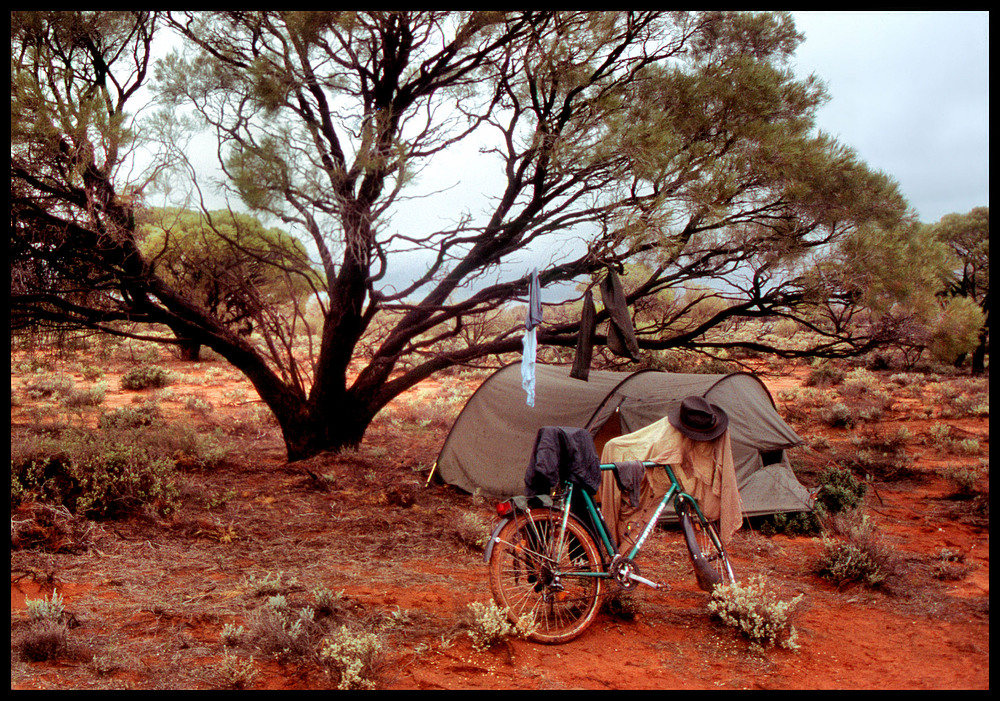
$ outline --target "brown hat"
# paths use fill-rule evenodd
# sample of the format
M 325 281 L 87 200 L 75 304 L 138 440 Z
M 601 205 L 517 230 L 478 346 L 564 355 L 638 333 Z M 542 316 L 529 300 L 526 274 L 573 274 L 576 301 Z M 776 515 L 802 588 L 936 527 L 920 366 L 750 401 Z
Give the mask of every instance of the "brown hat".
M 701 396 L 689 396 L 682 400 L 680 404 L 668 413 L 668 421 L 684 435 L 696 441 L 711 441 L 723 434 L 727 429 L 729 420 L 727 414 L 721 407 L 710 403 Z

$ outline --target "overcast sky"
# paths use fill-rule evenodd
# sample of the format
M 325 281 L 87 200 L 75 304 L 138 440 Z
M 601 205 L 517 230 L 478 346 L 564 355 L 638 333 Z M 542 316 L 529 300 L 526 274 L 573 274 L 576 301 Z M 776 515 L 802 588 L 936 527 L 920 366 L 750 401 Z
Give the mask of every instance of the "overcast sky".
M 830 12 L 794 12 L 796 27 L 807 37 L 796 53 L 796 68 L 803 74 L 814 73 L 826 83 L 831 99 L 818 113 L 818 126 L 857 151 L 865 163 L 894 177 L 922 222 L 932 223 L 951 212 L 965 213 L 974 207 L 989 205 L 989 69 L 989 12 L 850 11 Z

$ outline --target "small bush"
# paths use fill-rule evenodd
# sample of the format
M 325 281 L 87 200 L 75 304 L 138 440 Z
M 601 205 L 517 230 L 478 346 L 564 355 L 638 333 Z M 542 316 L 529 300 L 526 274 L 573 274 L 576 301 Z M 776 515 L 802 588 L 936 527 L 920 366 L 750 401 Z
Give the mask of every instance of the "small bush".
M 224 688 L 236 690 L 244 690 L 252 687 L 257 677 L 257 673 L 252 660 L 245 660 L 235 655 L 225 652 L 219 668 L 219 675 L 221 679 L 221 684 Z
M 867 490 L 867 485 L 863 482 L 858 480 L 849 470 L 834 466 L 825 468 L 819 477 L 820 489 L 817 497 L 817 501 L 827 513 L 834 514 L 855 509 L 862 504 Z
M 841 587 L 855 583 L 874 589 L 887 589 L 898 570 L 898 558 L 884 542 L 874 525 L 866 516 L 848 519 L 843 523 L 836 523 L 836 529 L 844 535 L 844 541 L 838 541 L 828 537 L 824 537 L 824 550 L 816 565 L 816 573 Z
M 783 601 L 770 589 L 762 576 L 751 577 L 746 583 L 735 582 L 714 588 L 708 609 L 725 624 L 735 628 L 755 643 L 766 647 L 779 646 L 797 650 L 797 633 L 790 621 L 793 609 L 804 596 L 800 594 L 789 601 Z
M 15 645 L 25 659 L 36 662 L 53 660 L 63 655 L 68 650 L 68 629 L 62 597 L 53 589 L 52 595 L 39 599 L 27 599 L 26 605 L 30 623 L 27 629 L 16 637 Z
M 52 595 L 39 600 L 33 599 L 26 600 L 26 606 L 29 618 L 33 622 L 51 621 L 56 622 L 64 622 L 65 612 L 62 596 L 57 591 L 53 590 Z
M 359 689 L 371 689 L 375 687 L 375 678 L 379 669 L 383 653 L 382 641 L 377 634 L 369 632 L 353 631 L 346 626 L 342 626 L 326 638 L 320 650 L 320 656 L 326 666 L 338 675 L 338 689 L 344 690 Z
M 63 622 L 47 620 L 43 620 L 31 624 L 26 630 L 16 637 L 15 644 L 24 659 L 33 662 L 51 661 L 62 657 L 68 650 L 68 626 Z
M 813 368 L 805 379 L 804 384 L 808 387 L 827 387 L 840 384 L 845 380 L 846 372 L 828 363 L 822 363 Z
M 72 377 L 59 373 L 45 373 L 36 375 L 25 382 L 25 390 L 30 398 L 37 399 L 59 398 L 68 395 L 73 389 L 75 384 Z
M 812 536 L 819 535 L 822 531 L 822 515 L 827 511 L 822 507 L 809 512 L 800 512 L 772 514 L 762 519 L 759 527 L 762 534 L 769 536 L 779 534 L 791 536 Z
M 492 530 L 489 520 L 474 512 L 461 512 L 453 528 L 453 535 L 456 541 L 470 550 L 480 552 L 484 551 Z
M 107 387 L 106 383 L 101 382 L 90 388 L 85 390 L 73 389 L 63 396 L 61 401 L 64 406 L 71 408 L 101 405 L 105 401 Z
M 131 390 L 136 391 L 151 388 L 163 387 L 173 382 L 173 375 L 167 370 L 157 365 L 144 365 L 130 369 L 120 378 L 120 385 L 123 390 Z
M 99 420 L 99 427 L 104 430 L 130 429 L 153 425 L 163 416 L 157 404 L 147 403 L 141 406 L 131 407 L 121 407 L 102 415 Z
M 495 602 L 491 601 L 486 603 L 473 602 L 468 605 L 467 612 L 468 624 L 467 633 L 472 640 L 473 647 L 478 650 L 485 651 L 503 642 L 509 637 L 513 636 L 527 638 L 536 630 L 537 624 L 523 616 L 516 624 L 512 624 L 509 619 L 506 610 L 500 608 Z
M 116 518 L 134 514 L 149 504 L 164 512 L 176 507 L 179 493 L 174 481 L 173 461 L 154 454 L 144 446 L 103 433 L 69 433 L 57 439 L 50 438 L 20 446 L 12 446 L 11 470 L 12 500 L 16 488 L 18 499 L 25 501 L 33 499 L 65 506 L 70 512 L 92 518 Z

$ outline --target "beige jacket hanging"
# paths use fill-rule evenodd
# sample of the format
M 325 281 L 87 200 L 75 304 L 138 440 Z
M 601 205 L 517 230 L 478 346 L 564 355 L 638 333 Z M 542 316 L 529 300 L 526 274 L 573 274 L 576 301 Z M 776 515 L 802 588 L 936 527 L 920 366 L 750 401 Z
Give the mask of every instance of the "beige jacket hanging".
M 737 485 L 729 430 L 715 440 L 708 442 L 693 441 L 685 437 L 664 418 L 638 431 L 610 439 L 603 448 L 601 462 L 606 464 L 634 460 L 648 461 L 670 464 L 684 490 L 696 499 L 707 519 L 720 521 L 720 537 L 726 544 L 742 522 L 742 506 Z M 604 471 L 598 494 L 604 518 L 611 532 L 617 536 L 620 553 L 631 547 L 663 496 L 669 488 L 670 482 L 662 468 L 648 468 L 643 478 L 638 508 L 632 508 L 624 498 L 611 470 Z

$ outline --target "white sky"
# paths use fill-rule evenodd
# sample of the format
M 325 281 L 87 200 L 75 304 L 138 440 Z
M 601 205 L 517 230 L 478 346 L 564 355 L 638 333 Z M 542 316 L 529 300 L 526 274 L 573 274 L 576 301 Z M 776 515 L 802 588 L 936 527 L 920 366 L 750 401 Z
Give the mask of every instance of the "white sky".
M 797 28 L 807 37 L 796 53 L 796 69 L 803 74 L 815 73 L 826 85 L 831 98 L 818 114 L 818 126 L 856 150 L 865 162 L 895 178 L 922 222 L 932 223 L 951 212 L 965 213 L 977 206 L 989 206 L 989 12 L 856 11 L 820 12 L 793 12 Z

